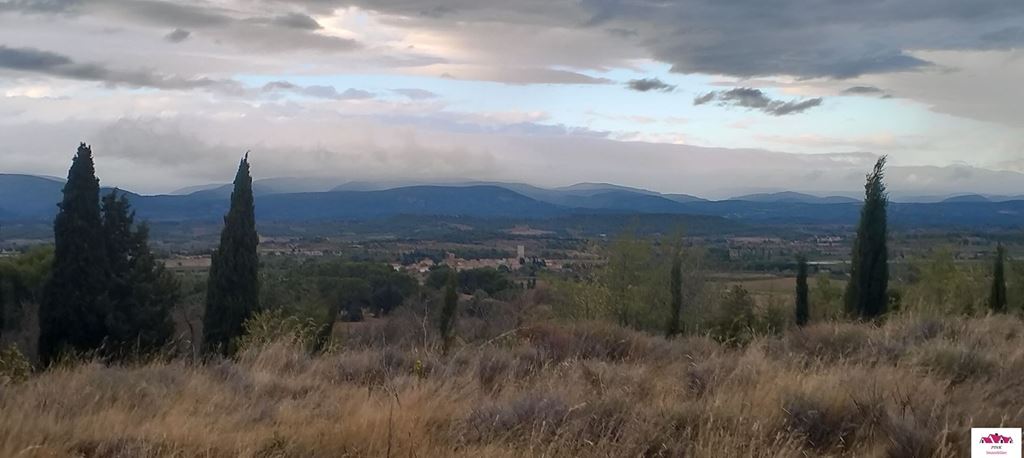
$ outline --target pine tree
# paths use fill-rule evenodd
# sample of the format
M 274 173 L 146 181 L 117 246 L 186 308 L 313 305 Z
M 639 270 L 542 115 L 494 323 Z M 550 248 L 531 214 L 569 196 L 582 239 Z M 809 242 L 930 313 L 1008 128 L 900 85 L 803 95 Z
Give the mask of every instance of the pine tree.
M 807 324 L 809 320 L 809 300 L 808 295 L 809 291 L 808 284 L 808 265 L 805 257 L 801 256 L 798 259 L 798 269 L 796 283 L 796 302 L 795 313 L 796 324 L 801 327 Z
M 671 296 L 670 307 L 670 320 L 666 332 L 666 336 L 670 338 L 681 333 L 681 315 L 683 303 L 682 292 L 682 258 L 680 254 L 676 253 L 673 258 L 672 266 L 670 272 L 670 292 Z
M 244 333 L 244 322 L 259 308 L 258 299 L 259 284 L 258 275 L 258 237 L 255 226 L 254 202 L 248 157 L 247 153 L 240 163 L 234 182 L 230 208 L 225 218 L 219 246 L 213 255 L 209 275 L 206 306 L 203 322 L 204 346 L 207 352 L 219 352 L 227 356 L 235 350 L 235 340 Z
M 867 177 L 865 188 L 865 199 L 853 248 L 851 264 L 851 277 L 845 293 L 845 305 L 848 313 L 865 319 L 870 319 L 878 317 L 886 312 L 888 304 L 887 208 L 888 199 L 884 182 L 884 169 L 887 157 L 883 156 L 877 161 L 872 172 Z
M 440 331 L 442 339 L 443 353 L 447 354 L 449 349 L 456 322 L 458 299 L 458 275 L 453 269 L 449 274 L 445 290 L 444 303 L 441 311 L 440 322 Z
M 134 214 L 125 195 L 114 191 L 103 197 L 103 224 L 109 269 L 108 292 L 110 303 L 110 313 L 107 318 L 111 354 L 124 357 L 132 353 L 146 353 L 160 348 L 170 341 L 173 334 L 173 323 L 171 319 L 171 310 L 179 298 L 179 286 L 176 278 L 156 261 L 148 246 L 148 225 L 134 225 Z
M 997 247 L 996 259 L 994 266 L 992 289 L 990 294 L 989 303 L 990 309 L 995 313 L 1005 313 L 1007 306 L 1007 292 L 1005 278 L 1005 249 L 1000 243 Z
M 96 177 L 91 148 L 82 142 L 73 160 L 54 224 L 55 250 L 51 276 L 46 285 L 39 311 L 39 355 L 43 364 L 49 364 L 63 351 L 89 351 L 99 349 L 107 335 L 106 318 L 108 309 L 106 296 L 107 264 L 101 223 L 99 201 L 99 181 Z

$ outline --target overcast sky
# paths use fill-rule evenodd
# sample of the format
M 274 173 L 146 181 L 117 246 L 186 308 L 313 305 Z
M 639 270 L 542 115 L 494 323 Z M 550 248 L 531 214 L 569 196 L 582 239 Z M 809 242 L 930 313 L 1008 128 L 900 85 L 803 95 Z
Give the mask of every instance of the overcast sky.
M 550 186 L 599 181 L 714 197 L 749 191 L 789 189 L 818 192 L 857 192 L 877 155 L 889 155 L 893 192 L 1024 194 L 1024 7 L 1022 0 L 737 0 L 0 0 L 0 172 L 64 176 L 78 141 L 92 143 L 102 183 L 148 193 L 231 179 L 239 156 L 250 149 L 256 177 L 329 177 L 341 180 L 507 180 Z

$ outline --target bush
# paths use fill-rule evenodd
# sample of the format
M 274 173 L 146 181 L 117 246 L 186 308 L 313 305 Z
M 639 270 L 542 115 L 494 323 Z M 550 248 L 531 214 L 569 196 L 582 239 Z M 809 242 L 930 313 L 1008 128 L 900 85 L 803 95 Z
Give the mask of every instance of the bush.
M 921 365 L 949 379 L 951 384 L 960 384 L 974 377 L 991 375 L 995 368 L 995 364 L 984 356 L 970 349 L 961 347 L 937 346 L 925 350 L 920 359 Z
M 32 371 L 32 366 L 28 359 L 14 346 L 12 345 L 0 350 L 0 385 L 4 385 L 14 383 L 19 383 L 27 380 Z
M 273 343 L 279 342 L 305 349 L 310 349 L 315 342 L 320 325 L 316 320 L 287 314 L 279 309 L 258 312 L 245 322 L 245 333 L 239 341 L 239 352 L 258 352 Z
M 571 358 L 608 360 L 615 361 L 647 355 L 650 346 L 648 340 L 640 334 L 615 325 L 598 322 L 576 324 L 571 327 L 541 324 L 522 329 L 519 335 L 536 347 L 549 359 L 559 361 Z
M 848 358 L 868 345 L 868 336 L 862 325 L 843 323 L 841 324 L 816 324 L 799 329 L 787 335 L 783 342 L 788 352 L 793 353 L 809 360 L 831 363 Z
M 504 403 L 496 403 L 474 409 L 465 421 L 470 430 L 469 436 L 478 440 L 485 440 L 503 437 L 511 439 L 518 435 L 534 437 L 539 433 L 555 434 L 567 418 L 570 410 L 568 404 L 560 398 L 536 393 L 529 393 Z
M 759 326 L 757 317 L 754 310 L 755 304 L 753 299 L 746 289 L 737 285 L 729 289 L 722 298 L 719 306 L 709 323 L 711 336 L 722 343 L 739 346 L 747 344 L 754 336 L 756 331 Z

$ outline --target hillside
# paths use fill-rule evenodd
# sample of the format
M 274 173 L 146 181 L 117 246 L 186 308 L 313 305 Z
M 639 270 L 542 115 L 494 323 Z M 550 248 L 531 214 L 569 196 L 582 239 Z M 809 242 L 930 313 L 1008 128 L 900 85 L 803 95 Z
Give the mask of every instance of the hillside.
M 380 190 L 313 192 L 275 192 L 294 183 L 290 180 L 260 180 L 255 185 L 257 214 L 261 219 L 293 222 L 339 220 L 354 221 L 403 215 L 461 216 L 479 218 L 516 218 L 525 220 L 574 215 L 605 215 L 611 219 L 623 214 L 657 214 L 714 216 L 746 224 L 795 225 L 853 225 L 859 217 L 859 202 L 845 197 L 819 197 L 798 193 L 753 194 L 730 200 L 708 201 L 690 196 L 664 194 L 605 184 L 581 184 L 565 188 L 549 189 L 514 183 L 480 182 L 442 186 L 432 185 L 399 187 Z M 895 227 L 1024 227 L 1024 200 L 991 201 L 985 197 L 968 195 L 933 203 L 890 203 L 890 220 Z M 0 222 L 35 222 L 52 220 L 63 184 L 54 179 L 22 175 L 0 175 Z M 140 217 L 156 222 L 193 221 L 219 221 L 227 209 L 230 189 L 227 185 L 183 195 L 159 195 L 147 196 L 128 193 Z

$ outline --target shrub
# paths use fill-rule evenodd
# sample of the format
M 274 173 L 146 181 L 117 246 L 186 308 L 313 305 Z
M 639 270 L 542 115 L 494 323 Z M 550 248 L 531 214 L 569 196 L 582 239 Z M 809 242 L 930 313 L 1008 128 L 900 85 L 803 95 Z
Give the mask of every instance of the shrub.
M 991 375 L 995 368 L 995 364 L 984 356 L 970 349 L 961 347 L 943 346 L 936 346 L 925 350 L 920 359 L 920 364 L 925 367 L 949 379 L 950 383 L 955 384 L 962 383 L 973 377 Z
M 11 345 L 4 348 L 0 349 L 0 385 L 4 385 L 12 383 L 19 383 L 27 380 L 32 370 L 32 365 L 28 360 L 15 346 Z
M 757 319 L 754 311 L 755 303 L 748 291 L 741 286 L 736 285 L 729 289 L 722 298 L 718 309 L 710 321 L 710 334 L 718 341 L 732 345 L 744 345 L 752 339 L 758 326 Z
M 245 333 L 239 341 L 238 349 L 242 352 L 258 352 L 265 348 L 272 343 L 279 342 L 308 350 L 315 342 L 320 326 L 314 319 L 285 314 L 281 309 L 258 312 L 245 322 Z
M 797 330 L 787 335 L 783 343 L 788 351 L 804 358 L 821 362 L 833 362 L 848 358 L 868 345 L 868 336 L 862 325 L 844 323 L 842 324 L 815 324 Z
M 851 448 L 856 436 L 866 436 L 884 417 L 884 411 L 880 404 L 869 402 L 861 403 L 851 399 L 838 402 L 824 398 L 830 393 L 792 393 L 783 400 L 784 426 L 787 430 L 804 436 L 809 447 L 821 451 L 829 450 L 836 447 Z
M 549 359 L 559 361 L 571 358 L 611 360 L 612 361 L 621 360 L 646 354 L 649 346 L 647 341 L 637 333 L 612 324 L 597 322 L 575 324 L 570 327 L 547 324 L 534 325 L 520 330 L 519 335 L 539 349 Z
M 500 387 L 499 382 L 507 375 L 513 364 L 512 358 L 505 351 L 491 351 L 482 355 L 477 366 L 477 379 L 482 390 L 486 392 L 490 392 L 494 391 Z
M 555 434 L 566 420 L 569 412 L 569 405 L 560 398 L 536 393 L 527 394 L 503 403 L 495 403 L 474 409 L 465 421 L 471 431 L 469 436 L 478 440 L 485 440 L 503 437 L 511 439 L 518 435 L 532 436 L 538 433 Z

